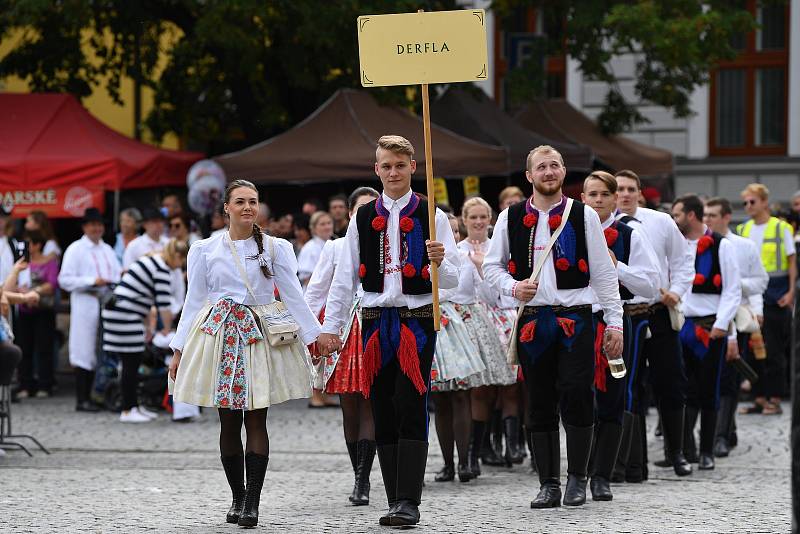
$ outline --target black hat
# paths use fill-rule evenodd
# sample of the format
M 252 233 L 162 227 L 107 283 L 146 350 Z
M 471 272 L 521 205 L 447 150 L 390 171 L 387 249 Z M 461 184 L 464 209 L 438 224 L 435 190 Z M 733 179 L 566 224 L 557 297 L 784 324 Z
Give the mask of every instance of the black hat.
M 160 209 L 152 207 L 147 207 L 142 210 L 142 222 L 154 220 L 160 220 L 164 221 L 165 217 L 163 213 Z
M 93 222 L 98 222 L 105 223 L 104 219 L 101 213 L 98 209 L 94 207 L 90 207 L 85 210 L 82 222 L 82 224 Z

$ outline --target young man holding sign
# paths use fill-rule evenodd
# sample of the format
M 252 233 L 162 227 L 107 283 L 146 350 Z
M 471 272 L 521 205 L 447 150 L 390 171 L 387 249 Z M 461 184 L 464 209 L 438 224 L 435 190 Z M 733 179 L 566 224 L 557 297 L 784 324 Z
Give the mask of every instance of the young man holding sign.
M 440 288 L 451 289 L 458 285 L 460 259 L 447 217 L 438 208 L 435 213 L 436 240 L 430 239 L 426 200 L 411 190 L 411 177 L 416 168 L 413 145 L 402 136 L 382 136 L 377 143 L 375 170 L 383 185 L 382 197 L 361 207 L 351 220 L 345 238 L 346 244 L 341 250 L 326 306 L 326 315 L 319 343 L 321 351 L 328 353 L 341 349 L 340 330 L 348 316 L 354 283 L 359 277 L 364 291 L 362 302 L 362 337 L 364 345 L 364 377 L 372 405 L 378 456 L 386 489 L 389 512 L 380 518 L 380 525 L 408 526 L 417 524 L 428 448 L 428 422 L 427 399 L 436 334 L 434 329 L 430 264 L 438 265 Z
M 559 411 L 565 427 L 567 439 L 568 477 L 563 503 L 567 505 L 583 505 L 586 499 L 587 472 L 594 426 L 594 334 L 591 306 L 596 297 L 602 307 L 607 326 L 602 344 L 607 358 L 616 358 L 623 352 L 622 311 L 617 273 L 608 251 L 598 215 L 592 208 L 564 196 L 561 189 L 566 173 L 562 156 L 550 146 L 540 146 L 531 151 L 527 160 L 526 178 L 533 184 L 534 192 L 531 198 L 511 206 L 500 214 L 483 267 L 485 278 L 504 294 L 514 296 L 525 307 L 518 321 L 516 347 L 528 387 L 530 406 L 528 421 L 541 487 L 539 493 L 531 503 L 531 508 L 549 508 L 561 505 L 560 472 Z M 541 264 L 540 277 L 531 276 Z M 560 232 L 554 243 L 551 238 L 554 232 Z

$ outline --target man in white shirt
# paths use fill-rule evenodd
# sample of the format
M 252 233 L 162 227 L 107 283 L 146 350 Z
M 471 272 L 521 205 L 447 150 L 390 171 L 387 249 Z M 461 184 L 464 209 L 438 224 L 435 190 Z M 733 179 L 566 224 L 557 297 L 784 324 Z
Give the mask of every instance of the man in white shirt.
M 94 370 L 97 364 L 97 348 L 96 344 L 100 310 L 100 298 L 110 290 L 109 285 L 119 282 L 121 274 L 121 268 L 114 250 L 102 240 L 105 227 L 102 215 L 97 208 L 88 208 L 84 215 L 82 228 L 84 233 L 83 237 L 66 248 L 58 280 L 59 286 L 70 293 L 70 311 L 69 352 L 70 364 L 75 368 L 77 411 L 95 412 L 100 409 L 91 402 L 90 395 L 94 379 Z
M 742 304 L 763 323 L 763 294 L 770 279 L 760 260 L 758 249 L 752 241 L 737 235 L 730 230 L 732 208 L 728 199 L 716 197 L 706 201 L 704 213 L 704 223 L 713 231 L 718 233 L 730 241 L 734 248 L 740 272 L 742 295 Z M 714 457 L 726 457 L 732 447 L 736 445 L 735 430 L 735 419 L 741 378 L 731 363 L 749 353 L 750 334 L 739 331 L 738 335 L 729 336 L 726 357 L 728 364 L 723 367 L 720 391 L 720 407 L 714 449 Z
M 361 207 L 350 222 L 340 254 L 326 305 L 326 316 L 318 342 L 323 353 L 340 350 L 343 345 L 338 335 L 348 316 L 357 279 L 361 279 L 363 289 L 361 330 L 364 342 L 364 372 L 371 399 L 378 454 L 389 504 L 389 513 L 381 517 L 379 523 L 386 526 L 411 526 L 419 523 L 419 511 L 428 447 L 428 424 L 427 395 L 436 336 L 433 324 L 430 263 L 438 265 L 440 289 L 457 287 L 460 263 L 458 252 L 447 217 L 439 209 L 435 211 L 436 241 L 429 238 L 427 201 L 411 190 L 411 177 L 416 168 L 413 145 L 403 137 L 393 135 L 380 137 L 376 151 L 375 173 L 382 179 L 383 191 L 381 197 Z
M 617 173 L 619 217 L 632 227 L 640 229 L 651 245 L 658 263 L 660 297 L 649 299 L 650 311 L 648 326 L 651 336 L 646 340 L 643 356 L 635 368 L 630 370 L 629 389 L 633 399 L 631 410 L 636 416 L 630 454 L 627 465 L 626 480 L 630 482 L 640 482 L 647 479 L 646 436 L 644 413 L 645 382 L 642 371 L 646 358 L 650 380 L 659 408 L 665 440 L 666 459 L 678 476 L 690 476 L 692 468 L 683 455 L 684 417 L 687 382 L 678 334 L 671 326 L 670 309 L 678 307 L 682 297 L 691 287 L 694 275 L 693 257 L 683 236 L 669 215 L 639 206 L 641 195 L 641 181 L 634 171 L 624 170 Z
M 146 208 L 142 214 L 142 225 L 144 229 L 144 233 L 130 242 L 123 255 L 123 268 L 126 270 L 136 261 L 147 254 L 161 252 L 169 239 L 164 233 L 164 224 L 165 220 L 164 216 L 160 210 L 153 208 Z
M 697 414 L 700 413 L 700 440 L 698 469 L 709 470 L 715 467 L 713 449 L 719 403 L 720 382 L 727 349 L 728 332 L 741 300 L 741 285 L 738 264 L 733 245 L 721 235 L 710 230 L 703 222 L 704 207 L 702 201 L 695 195 L 686 195 L 675 200 L 672 207 L 672 215 L 679 229 L 686 237 L 690 250 L 694 252 L 695 277 L 692 288 L 686 295 L 682 307 L 686 319 L 680 334 L 689 385 L 687 397 L 686 420 L 687 429 L 693 435 Z M 689 445 L 684 442 L 684 454 Z M 695 453 L 691 449 L 689 456 Z
M 10 219 L 10 212 L 6 210 L 5 206 L 0 205 L 0 280 L 5 281 L 12 269 L 15 262 L 15 251 L 12 250 L 11 240 L 7 236 L 7 225 Z
M 647 301 L 658 296 L 658 268 L 654 252 L 640 230 L 636 230 L 615 218 L 617 191 L 617 184 L 613 175 L 603 171 L 595 171 L 585 179 L 581 200 L 594 209 L 599 217 L 608 249 L 618 275 L 624 312 L 624 336 L 626 340 L 623 352 L 623 359 L 627 369 L 634 368 L 644 343 L 648 307 Z M 615 379 L 611 375 L 608 363 L 601 350 L 596 352 L 595 359 L 595 379 L 597 419 L 591 466 L 591 489 L 593 500 L 606 501 L 613 499 L 610 484 L 618 453 L 622 447 L 622 456 L 627 458 L 629 452 L 633 420 L 633 414 L 625 409 L 632 404 L 631 395 L 627 395 L 627 378 Z M 597 312 L 597 339 L 604 333 L 605 325 L 602 313 Z
M 515 340 L 529 395 L 528 425 L 540 482 L 540 491 L 531 503 L 531 508 L 548 508 L 561 506 L 560 470 L 559 411 L 567 436 L 568 477 L 563 503 L 576 507 L 585 503 L 588 468 L 594 425 L 594 332 L 591 306 L 596 299 L 602 308 L 607 325 L 603 347 L 609 360 L 622 354 L 623 322 L 617 273 L 608 251 L 598 215 L 593 209 L 575 200 L 567 214 L 571 200 L 564 196 L 561 189 L 566 173 L 561 153 L 546 145 L 535 148 L 529 153 L 526 165 L 526 177 L 535 190 L 532 197 L 509 207 L 499 215 L 483 266 L 484 278 L 503 294 L 515 297 L 524 308 Z M 545 253 L 552 234 L 563 224 L 563 229 L 550 252 Z M 537 263 L 543 265 L 538 281 L 529 281 Z

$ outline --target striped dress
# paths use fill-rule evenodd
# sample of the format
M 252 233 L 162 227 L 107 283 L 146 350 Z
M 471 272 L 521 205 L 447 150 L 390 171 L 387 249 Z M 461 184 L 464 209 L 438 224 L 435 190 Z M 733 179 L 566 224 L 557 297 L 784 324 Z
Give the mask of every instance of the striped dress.
M 171 290 L 170 280 L 170 269 L 160 255 L 142 257 L 131 265 L 114 291 L 116 299 L 112 307 L 102 310 L 103 330 L 103 351 L 118 353 L 139 353 L 145 350 L 145 332 L 144 321 L 153 306 L 164 312 L 169 311 Z

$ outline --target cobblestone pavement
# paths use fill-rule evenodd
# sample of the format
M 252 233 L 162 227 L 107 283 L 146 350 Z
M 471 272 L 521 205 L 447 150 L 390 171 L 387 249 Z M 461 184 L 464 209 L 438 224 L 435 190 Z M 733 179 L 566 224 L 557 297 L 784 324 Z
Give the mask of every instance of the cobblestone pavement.
M 113 413 L 90 414 L 74 413 L 72 399 L 64 395 L 50 399 L 30 399 L 14 405 L 14 431 L 35 434 L 54 454 L 35 452 L 33 459 L 15 450 L 0 458 L 0 532 L 171 532 L 222 533 L 238 531 L 239 527 L 223 522 L 230 500 L 217 452 L 218 423 L 214 410 L 206 410 L 201 421 L 189 424 L 174 424 L 163 413 L 156 422 L 142 425 L 121 425 Z M 531 510 L 528 505 L 539 484 L 526 467 L 486 468 L 480 479 L 467 483 L 434 483 L 433 474 L 443 463 L 433 435 L 419 532 L 534 532 L 583 533 L 686 532 L 721 533 L 738 532 L 781 533 L 790 531 L 789 409 L 782 417 L 739 416 L 740 445 L 728 459 L 719 460 L 715 472 L 695 472 L 690 478 L 678 480 L 670 470 L 651 468 L 651 478 L 647 483 L 615 485 L 612 503 L 592 503 L 575 509 Z M 383 487 L 377 463 L 372 475 L 372 505 L 365 507 L 351 507 L 346 499 L 352 486 L 352 474 L 341 432 L 339 410 L 308 410 L 303 400 L 272 408 L 269 417 L 271 457 L 260 510 L 260 529 L 271 532 L 324 533 L 363 533 L 380 531 L 377 521 L 385 506 Z M 651 437 L 650 459 L 660 458 L 661 441 Z

